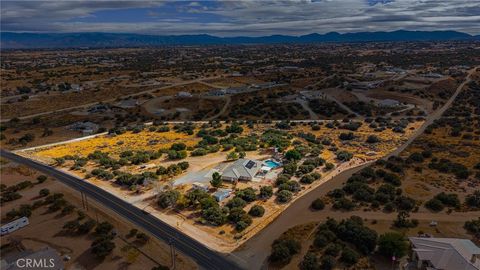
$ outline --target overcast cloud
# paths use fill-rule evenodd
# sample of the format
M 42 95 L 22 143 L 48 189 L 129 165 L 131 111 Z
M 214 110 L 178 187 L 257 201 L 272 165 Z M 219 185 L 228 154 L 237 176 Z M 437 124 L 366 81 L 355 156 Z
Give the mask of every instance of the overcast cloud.
M 21 32 L 111 32 L 171 35 L 172 34 L 197 34 L 202 33 L 223 36 L 236 36 L 243 35 L 256 36 L 277 34 L 301 35 L 310 33 L 375 31 L 410 30 L 454 30 L 480 35 L 480 0 L 338 0 L 256 1 L 250 0 L 236 1 L 106 1 L 1 1 L 1 30 Z

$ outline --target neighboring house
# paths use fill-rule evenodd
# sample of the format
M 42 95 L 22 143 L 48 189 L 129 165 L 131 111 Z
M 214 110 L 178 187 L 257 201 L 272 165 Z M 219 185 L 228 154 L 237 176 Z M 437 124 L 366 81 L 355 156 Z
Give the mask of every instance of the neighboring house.
M 390 99 L 385 99 L 380 101 L 379 100 L 378 105 L 381 107 L 395 107 L 400 105 L 400 102 L 396 100 Z
M 129 98 L 131 99 L 125 99 L 120 101 L 115 104 L 115 106 L 119 107 L 123 109 L 127 109 L 134 108 L 138 105 L 139 105 L 139 103 L 137 99 Z
M 237 180 L 251 181 L 260 169 L 262 165 L 262 162 L 257 160 L 243 159 L 239 159 L 231 164 L 225 169 L 223 170 L 222 175 L 222 180 L 234 182 L 239 181 Z
M 178 92 L 175 96 L 181 98 L 189 98 L 193 96 L 190 92 L 182 91 Z
M 8 223 L 1 226 L 1 235 L 5 235 L 13 232 L 19 229 L 28 225 L 29 225 L 29 221 L 27 217 L 22 217 L 20 218 Z
M 99 129 L 99 125 L 96 124 L 92 122 L 87 121 L 85 122 L 76 122 L 68 126 L 67 125 L 67 129 L 75 131 L 78 131 L 83 133 L 83 135 L 90 135 L 96 133 Z
M 83 90 L 83 88 L 78 84 L 71 84 L 71 86 L 72 90 L 78 92 Z
M 208 91 L 207 95 L 212 96 L 222 96 L 226 95 L 226 89 L 214 89 L 209 91 Z
M 231 195 L 232 190 L 230 189 L 219 189 L 214 193 L 211 195 L 219 202 L 220 202 L 227 198 Z
M 446 238 L 434 238 L 412 237 L 408 237 L 412 245 L 412 260 L 416 263 L 417 269 L 458 270 L 480 270 L 480 248 L 468 239 Z

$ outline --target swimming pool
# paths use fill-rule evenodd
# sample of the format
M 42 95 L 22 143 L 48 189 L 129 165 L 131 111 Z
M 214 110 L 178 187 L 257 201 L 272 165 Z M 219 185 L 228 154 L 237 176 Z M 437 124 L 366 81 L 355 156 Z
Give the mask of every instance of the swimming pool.
M 281 163 L 276 162 L 272 160 L 267 160 L 264 162 L 265 166 L 269 167 L 273 169 L 281 166 Z

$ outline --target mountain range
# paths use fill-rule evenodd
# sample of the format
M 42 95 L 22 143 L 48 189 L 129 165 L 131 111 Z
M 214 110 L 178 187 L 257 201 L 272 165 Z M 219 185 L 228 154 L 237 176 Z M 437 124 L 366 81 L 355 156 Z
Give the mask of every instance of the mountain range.
M 413 31 L 399 30 L 390 32 L 366 32 L 346 33 L 342 34 L 335 32 L 320 34 L 315 33 L 301 36 L 276 35 L 257 37 L 248 37 L 244 36 L 234 37 L 219 37 L 205 34 L 195 35 L 151 35 L 120 33 L 26 33 L 4 32 L 0 32 L 0 45 L 2 49 L 23 49 L 46 48 L 79 48 L 86 47 L 91 48 L 114 47 L 140 47 L 161 46 L 178 45 L 249 44 L 301 43 L 342 42 L 385 42 L 408 41 L 437 41 L 460 40 L 480 40 L 480 35 L 475 36 L 465 33 L 454 31 Z

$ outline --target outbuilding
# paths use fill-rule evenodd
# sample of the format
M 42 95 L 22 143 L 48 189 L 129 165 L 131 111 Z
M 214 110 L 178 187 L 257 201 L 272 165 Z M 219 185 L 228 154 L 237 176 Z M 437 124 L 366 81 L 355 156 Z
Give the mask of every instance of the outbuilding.
M 1 235 L 5 235 L 13 232 L 19 229 L 28 225 L 29 225 L 29 221 L 27 217 L 22 217 L 20 218 L 8 223 L 1 226 Z
M 232 190 L 230 189 L 219 189 L 214 193 L 211 195 L 219 202 L 220 202 L 227 198 L 231 195 Z

